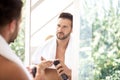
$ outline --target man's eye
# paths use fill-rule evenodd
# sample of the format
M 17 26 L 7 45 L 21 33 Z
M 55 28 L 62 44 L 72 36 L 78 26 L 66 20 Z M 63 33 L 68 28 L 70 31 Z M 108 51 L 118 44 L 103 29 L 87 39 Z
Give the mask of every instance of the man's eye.
M 60 27 L 60 25 L 56 25 L 59 27 Z
M 64 26 L 64 28 L 67 28 L 67 26 Z

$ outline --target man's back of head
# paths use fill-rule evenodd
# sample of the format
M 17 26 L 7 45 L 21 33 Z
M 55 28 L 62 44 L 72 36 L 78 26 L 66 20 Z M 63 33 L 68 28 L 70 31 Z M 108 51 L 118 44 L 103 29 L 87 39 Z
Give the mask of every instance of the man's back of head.
M 0 28 L 3 27 L 9 23 L 13 20 L 15 19 L 19 19 L 21 15 L 22 6 L 23 4 L 21 0 L 6 0 L 8 1 L 4 0 L 0 0 Z
M 0 0 L 0 36 L 1 34 L 8 43 L 13 42 L 14 42 L 15 38 L 16 38 L 19 30 L 19 26 L 21 17 L 21 13 L 23 4 L 21 0 L 6 0 L 8 1 L 4 0 Z

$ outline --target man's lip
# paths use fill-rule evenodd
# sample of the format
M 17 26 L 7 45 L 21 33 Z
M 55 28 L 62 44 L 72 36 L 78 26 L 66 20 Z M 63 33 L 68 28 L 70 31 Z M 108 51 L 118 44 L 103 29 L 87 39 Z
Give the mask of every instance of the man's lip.
M 62 32 L 58 32 L 58 34 L 65 34 Z

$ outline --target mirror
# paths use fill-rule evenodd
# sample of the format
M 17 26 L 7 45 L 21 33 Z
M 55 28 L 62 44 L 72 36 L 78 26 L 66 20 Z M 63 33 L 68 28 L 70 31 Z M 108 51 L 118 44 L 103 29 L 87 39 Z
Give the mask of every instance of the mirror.
M 78 9 L 78 6 L 74 6 L 77 4 L 77 5 L 79 4 L 78 1 L 80 0 L 31 0 L 31 27 L 30 31 L 31 29 L 30 34 L 30 52 L 31 56 L 33 55 L 36 50 L 48 37 L 52 36 L 56 36 L 56 28 L 57 26 L 56 22 L 60 13 L 63 12 L 68 12 L 72 14 L 73 14 L 73 16 L 77 13 L 74 11 L 78 11 L 75 9 Z M 71 34 L 75 35 L 74 37 L 77 37 L 78 35 L 78 34 L 76 35 L 76 31 L 75 30 L 79 31 L 78 30 L 80 29 L 75 29 L 80 27 L 76 27 L 80 25 L 78 23 L 80 22 L 76 23 L 79 25 L 74 24 L 74 23 L 73 21 L 74 26 L 77 26 L 72 28 L 75 28 L 73 29 L 73 33 Z M 77 80 L 77 77 L 75 76 L 76 79 L 73 80 Z M 77 18 L 76 21 L 78 18 L 78 16 L 75 17 Z M 77 46 L 75 45 L 74 45 L 75 47 Z M 75 67 L 74 65 L 73 67 Z

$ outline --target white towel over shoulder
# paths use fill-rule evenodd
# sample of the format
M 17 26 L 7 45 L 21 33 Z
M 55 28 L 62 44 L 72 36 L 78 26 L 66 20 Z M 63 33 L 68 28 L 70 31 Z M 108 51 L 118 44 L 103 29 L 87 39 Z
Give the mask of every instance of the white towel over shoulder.
M 30 79 L 28 80 L 31 80 L 32 79 L 29 73 L 25 67 L 24 66 L 22 62 L 10 48 L 9 46 L 2 36 L 0 34 L 0 55 L 13 62 L 19 65 L 28 76 Z
M 32 63 L 34 64 L 38 64 L 42 61 L 40 61 L 41 56 L 47 60 L 54 60 L 56 55 L 56 45 L 57 47 L 56 41 L 56 37 L 54 37 L 50 39 L 38 48 L 34 54 L 33 53 L 32 59 Z M 68 45 L 65 52 L 65 64 L 71 69 L 73 63 L 73 59 L 72 61 L 73 57 L 72 56 L 74 55 L 73 50 L 73 44 L 72 35 L 69 41 Z

